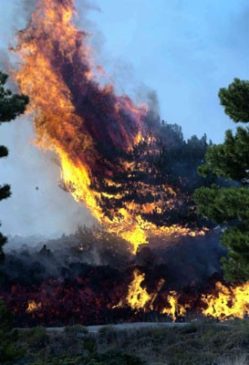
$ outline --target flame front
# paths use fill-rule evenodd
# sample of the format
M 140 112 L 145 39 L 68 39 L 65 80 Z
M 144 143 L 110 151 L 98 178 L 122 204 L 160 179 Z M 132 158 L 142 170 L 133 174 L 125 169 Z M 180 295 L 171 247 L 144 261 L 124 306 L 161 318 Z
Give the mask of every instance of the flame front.
M 86 33 L 77 30 L 73 22 L 75 14 L 74 0 L 37 0 L 37 5 L 27 28 L 19 33 L 17 51 L 21 58 L 21 64 L 15 76 L 22 92 L 30 96 L 30 111 L 34 117 L 36 136 L 36 144 L 41 148 L 52 151 L 57 155 L 61 168 L 61 175 L 64 186 L 78 202 L 84 202 L 95 218 L 111 232 L 115 233 L 131 243 L 135 252 L 140 244 L 147 243 L 149 235 L 188 235 L 205 234 L 204 230 L 193 230 L 186 225 L 167 223 L 167 217 L 174 208 L 184 200 L 182 193 L 176 188 L 158 178 L 158 172 L 149 159 L 158 153 L 157 139 L 146 123 L 149 113 L 147 106 L 136 106 L 128 96 L 117 96 L 112 85 L 101 86 L 96 80 L 89 47 L 86 41 Z M 187 301 L 174 291 L 161 293 L 164 281 L 158 284 L 158 290 L 151 294 L 145 286 L 145 274 L 135 270 L 128 291 L 127 297 L 121 299 L 119 306 L 127 305 L 136 311 L 157 310 L 157 299 L 160 294 L 163 299 L 158 312 L 171 316 L 174 320 L 179 316 L 183 316 L 193 309 L 192 302 Z M 249 283 L 231 286 L 217 282 L 214 290 L 209 293 L 200 295 L 197 310 L 200 314 L 224 320 L 228 318 L 243 317 L 249 314 Z M 31 301 L 27 305 L 27 313 L 34 313 L 42 308 L 42 304 Z
M 175 291 L 171 291 L 165 296 L 163 298 L 162 308 L 158 310 L 156 307 L 156 302 L 158 295 L 162 289 L 165 283 L 165 279 L 161 279 L 158 284 L 155 292 L 149 293 L 146 287 L 145 282 L 145 274 L 141 272 L 136 268 L 133 273 L 133 277 L 132 281 L 129 286 L 127 296 L 125 300 L 120 302 L 116 307 L 120 307 L 128 305 L 132 309 L 136 311 L 142 311 L 147 312 L 151 310 L 159 311 L 160 313 L 168 316 L 175 321 L 179 316 L 182 317 L 186 314 L 189 307 L 188 303 L 184 305 L 179 303 L 179 295 Z
M 15 76 L 22 92 L 30 96 L 31 101 L 30 110 L 34 116 L 36 135 L 36 143 L 42 148 L 55 152 L 60 162 L 62 179 L 66 188 L 77 201 L 85 203 L 95 218 L 111 232 L 115 233 L 131 243 L 135 252 L 139 245 L 148 242 L 148 235 L 194 235 L 197 233 L 186 226 L 167 223 L 167 216 L 174 206 L 181 203 L 181 193 L 165 182 L 155 183 L 157 172 L 149 162 L 148 155 L 157 153 L 156 138 L 146 125 L 148 109 L 145 105 L 136 106 L 128 96 L 116 96 L 112 85 L 99 86 L 95 78 L 89 48 L 86 44 L 86 34 L 77 30 L 73 22 L 75 13 L 74 0 L 37 0 L 37 5 L 27 28 L 19 33 L 17 51 L 21 58 L 22 62 Z M 143 153 L 138 154 L 136 147 L 143 144 Z M 155 220 L 154 215 L 160 216 Z
M 223 320 L 231 318 L 243 318 L 249 314 L 249 282 L 235 286 L 226 286 L 220 282 L 217 282 L 216 284 L 214 293 L 202 296 L 202 300 L 205 305 L 205 307 L 202 312 L 205 316 L 209 316 Z
M 216 283 L 214 289 L 209 293 L 200 295 L 200 298 L 183 298 L 181 294 L 174 291 L 169 291 L 168 293 L 162 290 L 165 283 L 163 279 L 158 283 L 157 292 L 149 293 L 146 287 L 146 281 L 145 274 L 136 269 L 134 269 L 133 278 L 128 288 L 128 293 L 126 299 L 120 302 L 118 306 L 114 307 L 120 307 L 128 305 L 132 310 L 147 312 L 151 310 L 168 316 L 174 321 L 181 317 L 185 317 L 189 311 L 195 312 L 197 314 L 218 319 L 222 321 L 233 318 L 243 318 L 249 315 L 249 283 L 234 285 L 226 285 L 219 282 Z M 158 295 L 160 295 L 159 306 L 157 300 Z

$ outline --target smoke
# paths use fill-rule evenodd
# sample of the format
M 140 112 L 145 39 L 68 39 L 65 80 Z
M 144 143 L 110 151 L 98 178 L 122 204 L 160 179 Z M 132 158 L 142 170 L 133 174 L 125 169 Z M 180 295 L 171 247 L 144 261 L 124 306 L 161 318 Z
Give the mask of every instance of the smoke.
M 26 247 L 8 253 L 2 272 L 4 280 L 3 293 L 8 303 L 22 312 L 30 299 L 41 302 L 43 310 L 35 319 L 40 323 L 53 323 L 54 316 L 64 324 L 70 319 L 80 319 L 83 323 L 108 322 L 108 311 L 125 297 L 135 268 L 144 274 L 144 285 L 150 293 L 156 292 L 159 281 L 163 279 L 162 294 L 166 295 L 169 290 L 176 290 L 182 293 L 201 293 L 215 281 L 222 278 L 220 259 L 226 252 L 219 244 L 219 231 L 211 231 L 203 237 L 165 237 L 154 235 L 148 237 L 148 246 L 141 246 L 136 255 L 131 255 L 128 243 L 107 232 L 98 230 L 80 229 L 74 234 L 70 234 L 83 222 L 90 225 L 92 219 L 86 210 L 61 189 L 59 160 L 50 152 L 43 152 L 33 146 L 34 133 L 30 121 L 24 118 L 1 128 L 1 137 L 10 149 L 10 157 L 3 162 L 4 174 L 1 178 L 12 184 L 13 197 L 0 205 L 0 214 L 3 218 L 5 233 L 34 234 L 57 237 L 62 231 L 69 234 L 58 239 L 42 240 L 38 246 L 33 243 L 39 239 L 26 240 Z M 75 39 L 76 49 L 65 49 L 70 42 L 60 43 L 58 37 L 52 40 L 51 54 L 47 54 L 49 47 L 44 42 L 43 22 L 38 34 L 36 24 L 19 37 L 25 42 L 36 42 L 38 53 L 42 50 L 53 66 L 52 73 L 60 77 L 70 91 L 77 115 L 82 117 L 73 136 L 58 133 L 53 143 L 59 141 L 65 148 L 66 153 L 71 140 L 80 142 L 70 157 L 88 161 L 93 177 L 90 188 L 102 197 L 97 200 L 104 215 L 112 218 L 121 217 L 116 213 L 127 204 L 133 207 L 126 210 L 134 219 L 134 200 L 139 208 L 135 212 L 155 228 L 179 224 L 194 230 L 206 224 L 197 217 L 191 197 L 193 190 L 204 182 L 196 173 L 196 169 L 203 159 L 207 146 L 206 139 L 193 137 L 186 141 L 179 126 L 160 121 L 158 96 L 143 86 L 135 94 L 138 99 L 147 101 L 148 111 L 144 113 L 135 106 L 128 97 L 120 98 L 116 92 L 124 89 L 125 79 L 129 79 L 128 89 L 134 89 L 133 71 L 129 64 L 116 62 L 114 76 L 119 87 L 104 88 L 100 80 L 100 86 L 91 78 L 89 65 L 92 60 L 80 59 L 80 39 L 89 45 L 89 30 L 93 29 L 93 24 L 86 19 L 86 11 L 93 7 L 87 2 L 79 1 L 77 7 L 83 10 L 76 24 L 84 22 L 84 33 L 78 32 Z M 247 39 L 239 34 L 249 33 L 245 15 L 237 14 L 233 20 L 239 30 L 231 35 L 225 26 L 214 48 L 218 52 L 203 51 L 201 35 L 192 34 L 186 48 L 182 47 L 182 38 L 178 43 L 170 39 L 170 52 L 176 59 L 175 80 L 171 68 L 165 80 L 160 79 L 160 84 L 169 84 L 171 98 L 167 98 L 168 106 L 174 92 L 176 99 L 171 111 L 187 119 L 188 126 L 192 123 L 193 112 L 186 114 L 186 105 L 201 104 L 201 113 L 196 116 L 198 124 L 208 116 L 215 124 L 217 120 L 205 112 L 199 98 L 194 98 L 192 92 L 197 83 L 201 85 L 201 92 L 206 96 L 208 81 L 206 75 L 215 75 L 213 57 L 220 52 L 216 48 L 226 35 L 229 49 L 232 38 L 238 50 L 244 48 Z M 144 135 L 156 137 L 156 142 L 149 143 L 145 140 L 130 152 L 126 148 L 124 136 L 133 141 L 134 133 L 131 127 L 139 110 L 145 128 Z M 16 5 L 21 6 L 23 16 L 16 26 L 26 21 L 34 10 L 35 1 L 18 1 Z M 187 11 L 186 18 L 181 14 L 179 22 L 175 21 L 179 15 L 172 17 L 174 23 L 180 23 L 187 18 L 187 25 L 193 22 L 195 29 L 200 29 L 192 16 L 191 6 L 187 9 L 182 2 L 180 10 Z M 87 132 L 92 138 L 94 148 L 82 152 Z M 100 53 L 103 41 L 100 33 L 91 40 Z M 24 241 L 17 237 L 11 239 L 12 247 L 19 247 Z M 75 189 L 70 180 L 64 187 L 75 194 Z M 185 83 L 186 74 L 192 84 L 188 91 Z M 47 82 L 43 100 L 47 100 L 47 89 L 52 89 Z M 104 176 L 112 179 L 110 186 L 103 180 Z M 215 94 L 221 84 L 219 80 L 213 89 Z M 183 103 L 178 98 L 181 92 L 185 93 Z M 182 61 L 182 54 L 185 49 L 186 66 Z M 165 196 L 165 182 L 171 186 Z M 68 131 L 72 131 L 71 118 L 69 118 Z M 165 208 L 164 203 L 169 201 L 175 203 Z M 57 104 L 52 101 L 47 113 Z M 153 69 L 155 65 L 155 54 L 161 53 L 153 52 Z M 133 168 L 120 169 L 133 163 Z M 115 126 L 116 120 L 121 120 L 120 126 Z M 196 68 L 196 59 L 202 67 Z M 62 48 L 62 52 L 58 52 L 58 43 Z M 163 202 L 158 212 L 158 202 Z M 146 211 L 140 212 L 147 203 Z M 122 215 L 118 227 L 123 223 Z M 75 64 L 71 63 L 73 53 Z M 194 63 L 194 70 L 189 66 Z M 202 61 L 197 57 L 204 56 Z M 38 93 L 34 90 L 34 98 Z
M 27 21 L 30 17 L 35 8 L 35 6 L 37 2 L 37 0 L 17 0 L 17 6 L 19 11 L 20 11 L 24 18 L 23 20 Z
M 226 251 L 219 243 L 220 231 L 217 229 L 209 232 L 205 237 L 183 237 L 179 239 L 172 240 L 166 239 L 162 240 L 152 239 L 149 246 L 141 249 L 136 258 L 136 262 L 151 279 L 152 287 L 159 278 L 164 278 L 167 286 L 172 290 L 180 291 L 192 289 L 199 291 L 203 289 L 212 279 L 222 278 L 222 274 L 220 264 L 221 257 L 225 255 Z
M 84 269 L 87 265 L 93 268 L 106 266 L 106 270 L 114 269 L 121 272 L 125 281 L 129 282 L 131 273 L 137 266 L 146 276 L 146 285 L 152 292 L 158 281 L 163 278 L 165 280 L 167 289 L 172 290 L 185 290 L 191 288 L 199 291 L 206 287 L 212 278 L 223 278 L 220 266 L 220 258 L 226 254 L 226 250 L 219 245 L 220 230 L 213 230 L 204 237 L 186 237 L 171 239 L 167 238 L 161 239 L 152 238 L 148 244 L 140 248 L 136 255 L 132 255 L 129 248 L 122 239 L 96 227 L 90 229 L 85 227 L 78 229 L 76 233 L 45 241 L 41 239 L 38 243 L 31 239 L 21 239 L 17 237 L 13 240 L 12 250 L 9 248 L 6 259 L 1 269 L 7 289 L 14 284 L 18 284 L 26 286 L 37 286 L 48 280 L 53 279 L 60 281 L 67 278 L 73 280 L 84 275 Z
M 1 161 L 2 167 L 1 182 L 6 183 L 10 183 L 12 190 L 12 197 L 0 203 L 0 214 L 3 224 L 3 231 L 10 236 L 17 235 L 25 236 L 36 235 L 46 237 L 53 236 L 60 236 L 61 232 L 69 233 L 75 230 L 77 226 L 83 223 L 91 225 L 94 221 L 83 205 L 79 205 L 64 191 L 60 187 L 60 169 L 58 164 L 53 155 L 40 150 L 33 145 L 34 135 L 30 121 L 26 117 L 6 125 L 2 125 L 0 142 L 6 145 L 9 150 L 9 156 L 3 161 Z
M 63 236 L 59 239 L 43 241 L 32 248 L 29 242 L 22 247 L 11 251 L 6 255 L 6 259 L 0 271 L 2 282 L 0 295 L 15 312 L 16 325 L 38 324 L 51 325 L 64 325 L 73 321 L 86 324 L 101 323 L 112 323 L 116 320 L 141 320 L 139 314 L 127 308 L 117 307 L 118 303 L 125 303 L 129 286 L 133 277 L 134 269 L 144 274 L 144 280 L 143 285 L 149 293 L 157 293 L 154 313 L 165 304 L 165 297 L 167 293 L 177 290 L 181 296 L 192 295 L 193 306 L 192 310 L 196 310 L 194 300 L 209 288 L 213 288 L 213 283 L 222 278 L 219 261 L 226 251 L 218 245 L 219 231 L 210 232 L 205 238 L 183 238 L 165 241 L 153 240 L 145 247 L 140 249 L 136 256 L 131 255 L 127 245 L 119 238 L 99 229 L 80 228 L 74 235 Z M 27 312 L 28 304 L 33 301 L 40 306 L 40 310 L 33 313 Z M 158 288 L 160 282 L 164 284 Z
M 0 218 L 2 222 L 1 230 L 8 236 L 17 236 L 59 237 L 62 232 L 68 234 L 76 229 L 81 224 L 91 225 L 95 222 L 91 215 L 83 205 L 79 205 L 60 187 L 61 183 L 60 168 L 58 162 L 53 154 L 42 151 L 34 145 L 35 136 L 30 116 L 25 116 L 10 123 L 5 123 L 0 126 L 0 144 L 6 145 L 9 150 L 9 156 L 5 159 L 1 159 L 1 184 L 7 183 L 11 185 L 12 195 L 10 199 L 0 202 Z M 15 65 L 19 60 L 8 51 L 9 45 L 13 46 L 16 32 L 26 24 L 36 4 L 36 0 L 17 0 L 6 6 L 1 4 L 9 22 L 2 21 L 0 25 L 1 34 L 0 41 L 0 65 L 2 71 L 11 74 Z M 10 77 L 8 86 L 17 93 L 17 87 Z M 19 14 L 18 19 L 15 14 Z

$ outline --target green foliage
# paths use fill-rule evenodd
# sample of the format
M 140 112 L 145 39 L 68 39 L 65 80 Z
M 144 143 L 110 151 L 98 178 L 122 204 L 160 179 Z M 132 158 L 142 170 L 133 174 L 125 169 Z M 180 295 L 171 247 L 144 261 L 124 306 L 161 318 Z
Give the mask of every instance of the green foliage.
M 11 323 L 12 325 L 11 316 L 3 303 L 0 299 L 0 360 L 1 364 L 9 363 L 17 359 L 23 355 L 23 350 L 20 345 L 17 345 L 18 335 L 16 331 L 12 330 Z M 13 94 L 10 90 L 5 87 L 8 77 L 5 73 L 0 72 L 0 124 L 4 122 L 8 122 L 13 119 L 14 119 L 25 111 L 26 106 L 28 102 L 28 97 L 23 95 Z M 7 199 L 11 194 L 10 187 L 9 185 L 0 186 L 0 200 Z M 0 261 L 2 261 L 4 257 L 3 250 L 3 246 L 7 240 L 0 232 Z M 0 146 L 0 158 L 8 156 L 8 149 L 4 146 Z
M 0 159 L 2 157 L 6 157 L 8 154 L 8 149 L 4 146 L 0 146 Z
M 18 332 L 12 329 L 12 317 L 10 313 L 2 301 L 0 301 L 0 363 L 4 365 L 4 364 L 13 363 L 11 362 L 20 358 L 24 356 L 24 351 L 22 347 L 18 342 Z
M 226 279 L 231 281 L 244 280 L 249 280 L 249 256 L 248 252 L 249 244 L 249 139 L 249 128 L 238 127 L 234 136 L 231 130 L 227 130 L 224 143 L 214 146 L 210 146 L 206 152 L 204 164 L 199 167 L 199 172 L 204 176 L 216 175 L 216 176 L 228 179 L 230 182 L 230 187 L 223 187 L 213 186 L 208 188 L 204 187 L 197 189 L 194 195 L 194 199 L 197 204 L 199 213 L 208 219 L 210 219 L 226 228 L 222 238 L 222 242 L 228 249 L 228 257 L 222 259 L 223 268 Z M 219 94 L 221 103 L 225 108 L 225 112 L 235 121 L 249 122 L 249 82 L 237 79 L 226 89 L 221 89 Z
M 0 200 L 2 200 L 8 198 L 11 194 L 10 190 L 10 186 L 9 185 L 5 185 L 2 187 L 0 187 Z
M 142 365 L 146 363 L 133 355 L 124 354 L 121 352 L 115 351 L 111 351 L 104 354 L 99 355 L 96 360 L 97 360 L 96 364 L 103 365 L 117 365 L 115 364 L 124 365 Z
M 248 364 L 249 326 L 249 321 L 234 320 L 225 324 L 212 321 L 196 321 L 190 324 L 169 325 L 147 328 L 123 330 L 111 329 L 117 333 L 111 338 L 105 339 L 105 333 L 108 337 L 109 329 L 98 333 L 89 333 L 82 338 L 76 329 L 69 334 L 64 331 L 47 331 L 48 340 L 39 342 L 37 347 L 33 346 L 32 335 L 36 338 L 43 337 L 45 330 L 40 328 L 30 331 L 22 330 L 19 339 L 19 344 L 25 343 L 28 352 L 20 359 L 11 361 L 8 365 L 115 365 L 144 365 L 148 364 L 163 365 L 199 365 L 224 364 L 223 360 L 235 360 L 240 355 L 245 357 L 245 364 Z M 86 338 L 93 344 L 90 352 Z M 72 339 L 76 346 L 72 347 Z
M 219 224 L 225 223 L 226 224 L 233 224 L 248 225 L 249 221 L 249 192 L 248 188 L 244 187 L 220 188 L 216 186 L 210 188 L 204 187 L 197 189 L 195 194 L 195 198 L 198 203 L 198 209 L 199 213 L 208 218 L 214 221 Z
M 249 277 L 249 264 L 248 266 L 249 258 L 249 233 L 248 228 L 242 226 L 238 227 L 233 227 L 226 229 L 223 235 L 222 240 L 223 244 L 227 247 L 229 247 L 229 256 L 222 258 L 222 261 L 225 274 L 225 279 L 229 281 L 243 281 L 244 279 Z
M 5 87 L 8 77 L 7 75 L 1 72 L 0 73 L 0 122 L 7 122 L 12 120 L 24 113 L 27 104 L 29 100 L 28 96 L 23 95 L 13 94 L 10 90 L 5 88 Z
M 0 72 L 0 124 L 4 122 L 8 122 L 14 119 L 20 115 L 24 112 L 29 100 L 27 96 L 23 95 L 13 94 L 10 90 L 6 88 L 6 84 L 8 77 L 5 73 Z M 10 195 L 10 185 L 5 185 L 0 187 L 0 200 L 8 198 Z M 6 242 L 6 238 L 0 233 L 0 260 L 4 258 L 2 247 Z M 8 156 L 8 149 L 4 146 L 0 146 L 0 158 Z
M 0 231 L 0 262 L 3 261 L 4 257 L 4 254 L 2 248 L 7 241 L 7 239 Z
M 26 341 L 31 351 L 36 351 L 44 347 L 48 344 L 49 340 L 49 337 L 44 327 L 35 327 L 27 332 L 26 339 Z
M 135 356 L 122 353 L 118 351 L 111 351 L 103 354 L 96 354 L 89 357 L 79 356 L 74 356 L 70 357 L 66 356 L 53 358 L 50 358 L 45 361 L 37 359 L 29 365 L 118 365 L 145 365 L 145 362 L 141 360 Z
M 249 132 L 248 128 L 239 127 L 235 136 L 229 129 L 226 133 L 225 140 L 223 144 L 215 145 L 209 147 L 205 156 L 205 164 L 200 166 L 199 171 L 202 175 L 207 176 L 211 173 L 217 176 L 223 177 L 239 181 L 242 183 L 246 183 L 249 178 L 249 172 L 248 168 L 249 164 Z
M 227 89 L 225 88 L 220 89 L 219 95 L 221 104 L 225 107 L 225 113 L 235 122 L 249 122 L 249 81 L 243 81 L 235 77 L 234 82 L 229 85 Z

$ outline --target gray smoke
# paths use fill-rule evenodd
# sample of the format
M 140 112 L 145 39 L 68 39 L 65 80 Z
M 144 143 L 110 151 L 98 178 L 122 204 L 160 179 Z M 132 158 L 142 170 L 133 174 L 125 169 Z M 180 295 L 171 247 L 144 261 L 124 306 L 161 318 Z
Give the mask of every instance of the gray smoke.
M 25 116 L 10 123 L 0 125 L 0 145 L 6 145 L 9 150 L 9 156 L 5 159 L 1 159 L 0 164 L 1 173 L 0 184 L 9 183 L 12 188 L 12 197 L 0 203 L 0 219 L 3 233 L 11 237 L 17 236 L 29 236 L 58 237 L 63 233 L 68 234 L 75 231 L 77 225 L 91 225 L 94 221 L 90 214 L 84 206 L 76 203 L 71 196 L 60 188 L 60 168 L 54 156 L 38 149 L 34 144 L 35 137 L 32 125 L 31 117 Z M 13 46 L 16 32 L 25 26 L 35 5 L 36 0 L 15 0 L 8 4 L 1 4 L 2 11 L 6 15 L 0 25 L 0 69 L 9 74 L 13 66 L 18 60 L 11 55 L 8 47 Z M 9 86 L 15 91 L 16 86 L 10 79 Z

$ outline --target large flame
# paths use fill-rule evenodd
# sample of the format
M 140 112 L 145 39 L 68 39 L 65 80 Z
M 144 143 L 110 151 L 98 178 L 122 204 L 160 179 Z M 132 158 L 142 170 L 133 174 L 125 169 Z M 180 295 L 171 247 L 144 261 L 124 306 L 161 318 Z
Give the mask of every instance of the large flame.
M 136 268 L 133 273 L 133 277 L 132 281 L 129 286 L 127 296 L 124 301 L 121 301 L 116 307 L 120 307 L 128 305 L 132 309 L 136 311 L 147 311 L 154 310 L 158 311 L 163 314 L 168 316 L 175 321 L 179 316 L 182 317 L 185 315 L 189 306 L 187 303 L 184 305 L 179 303 L 179 295 L 174 291 L 170 291 L 163 299 L 162 307 L 159 311 L 156 307 L 155 303 L 158 295 L 165 283 L 164 279 L 160 280 L 156 288 L 156 291 L 149 293 L 145 285 L 145 274 L 141 272 Z
M 164 280 L 159 281 L 156 292 L 149 293 L 145 283 L 145 274 L 136 269 L 134 269 L 133 277 L 128 289 L 128 293 L 126 299 L 120 302 L 118 306 L 120 307 L 128 305 L 131 308 L 136 311 L 143 311 L 147 312 L 151 310 L 167 315 L 174 321 L 178 318 L 188 315 L 188 311 L 194 311 L 200 315 L 202 315 L 218 319 L 222 321 L 233 318 L 243 318 L 249 315 L 249 283 L 234 285 L 226 285 L 219 282 L 216 283 L 214 288 L 210 293 L 202 294 L 197 301 L 193 301 L 193 297 L 187 298 L 181 298 L 181 294 L 174 291 L 169 291 L 168 293 L 161 296 L 160 308 L 157 307 L 156 299 L 162 288 L 165 283 Z M 194 308 L 194 302 L 200 303 Z
M 103 224 L 110 232 L 114 232 L 132 244 L 134 252 L 139 245 L 147 242 L 149 235 L 189 235 L 204 234 L 204 231 L 193 231 L 187 226 L 167 223 L 167 216 L 177 205 L 181 205 L 182 197 L 181 192 L 160 179 L 154 165 L 150 163 L 150 158 L 158 153 L 157 139 L 146 123 L 149 113 L 147 106 L 136 106 L 128 96 L 117 96 L 112 85 L 100 86 L 95 77 L 89 48 L 86 44 L 86 33 L 78 31 L 73 22 L 75 13 L 74 0 L 37 0 L 37 5 L 27 28 L 19 33 L 17 50 L 22 62 L 15 76 L 22 92 L 29 95 L 31 100 L 30 109 L 34 116 L 36 135 L 36 143 L 42 148 L 53 151 L 57 155 L 60 162 L 62 179 L 65 187 L 72 195 L 76 201 L 84 202 L 98 221 Z M 181 297 L 179 293 L 172 291 L 161 293 L 164 281 L 159 282 L 155 292 L 150 293 L 145 285 L 145 275 L 135 269 L 126 298 L 122 298 L 118 306 L 127 305 L 136 311 L 144 311 L 157 310 L 175 320 L 178 316 L 183 316 L 193 309 L 193 303 Z M 231 286 L 217 282 L 215 289 L 209 293 L 201 295 L 198 300 L 197 313 L 223 320 L 228 318 L 243 317 L 249 314 L 249 283 Z M 27 307 L 27 313 L 33 313 L 42 308 L 40 304 L 30 300 Z M 158 307 L 157 299 L 159 295 L 164 298 Z
M 143 310 L 145 309 L 147 304 L 151 301 L 151 297 L 146 288 L 145 289 L 142 285 L 144 281 L 145 275 L 137 270 L 135 270 L 133 274 L 133 279 L 129 287 L 128 291 L 127 300 L 127 304 L 133 309 L 139 310 L 137 309 Z
M 227 286 L 217 281 L 214 293 L 202 296 L 202 300 L 205 305 L 205 307 L 202 312 L 205 316 L 209 316 L 223 320 L 231 318 L 243 318 L 249 315 L 249 282 L 242 284 L 234 286 Z
M 65 187 L 77 201 L 84 202 L 98 221 L 106 226 L 109 231 L 114 232 L 132 244 L 135 252 L 139 245 L 147 242 L 149 234 L 195 235 L 196 233 L 186 226 L 175 224 L 165 224 L 165 218 L 159 225 L 152 217 L 156 215 L 166 217 L 173 207 L 181 202 L 180 192 L 165 183 L 152 183 L 152 179 L 157 173 L 148 162 L 148 154 L 156 153 L 155 140 L 145 121 L 148 115 L 148 109 L 145 105 L 136 106 L 128 96 L 116 96 L 112 85 L 100 86 L 94 77 L 90 51 L 86 43 L 86 33 L 77 30 L 73 22 L 75 11 L 74 0 L 37 0 L 37 5 L 27 28 L 19 33 L 17 51 L 21 57 L 22 61 L 16 76 L 21 91 L 29 95 L 31 100 L 30 109 L 34 115 L 37 143 L 40 147 L 54 151 L 57 155 L 61 165 L 62 177 Z M 135 147 L 141 144 L 146 145 L 145 152 L 137 156 Z

